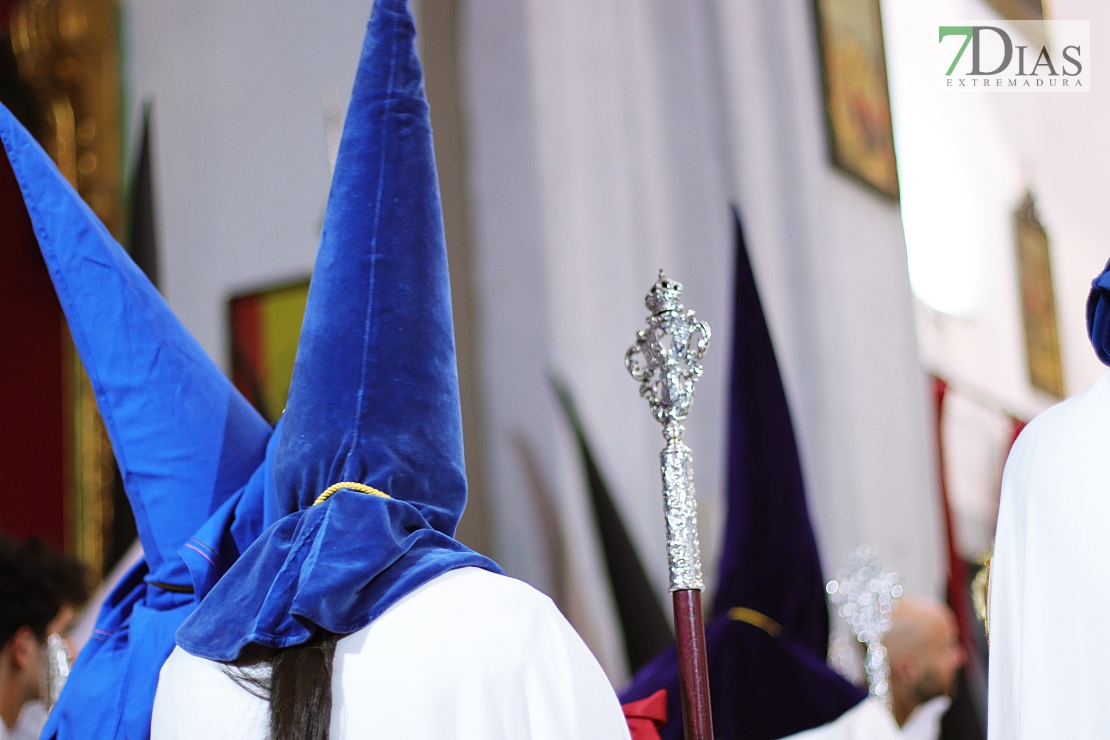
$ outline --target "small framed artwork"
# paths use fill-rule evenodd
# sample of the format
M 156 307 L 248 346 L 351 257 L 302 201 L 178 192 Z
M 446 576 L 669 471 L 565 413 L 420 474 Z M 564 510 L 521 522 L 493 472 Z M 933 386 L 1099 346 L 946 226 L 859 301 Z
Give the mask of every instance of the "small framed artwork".
M 816 13 L 824 82 L 826 118 L 831 159 L 836 167 L 888 198 L 898 201 L 899 189 L 879 0 L 816 0 Z
M 1055 398 L 1062 399 L 1065 393 L 1051 270 L 1049 243 L 1046 232 L 1039 220 L 1032 195 L 1028 191 L 1016 211 L 1014 217 L 1021 302 L 1029 380 L 1033 387 Z
M 987 0 L 988 4 L 994 8 L 1004 19 L 1016 21 L 1033 21 L 1046 19 L 1042 0 Z
M 288 395 L 308 293 L 309 279 L 305 279 L 235 296 L 229 302 L 230 335 L 233 383 L 270 423 L 275 423 L 283 413 Z

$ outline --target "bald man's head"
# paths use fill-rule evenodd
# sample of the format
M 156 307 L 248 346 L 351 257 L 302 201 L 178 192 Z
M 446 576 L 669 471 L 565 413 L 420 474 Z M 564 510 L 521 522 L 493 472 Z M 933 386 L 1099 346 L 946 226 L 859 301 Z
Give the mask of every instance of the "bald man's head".
M 892 626 L 883 641 L 888 653 L 894 713 L 900 725 L 917 706 L 941 695 L 951 695 L 954 690 L 958 671 L 966 659 L 966 655 L 960 643 L 955 615 L 946 605 L 936 601 L 903 596 L 893 614 Z

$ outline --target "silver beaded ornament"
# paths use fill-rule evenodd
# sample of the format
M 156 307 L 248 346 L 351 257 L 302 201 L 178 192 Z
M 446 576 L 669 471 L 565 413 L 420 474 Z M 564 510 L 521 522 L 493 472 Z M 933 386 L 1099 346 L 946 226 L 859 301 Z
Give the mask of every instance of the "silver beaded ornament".
M 876 549 L 867 545 L 861 545 L 849 553 L 848 567 L 839 571 L 835 579 L 828 582 L 826 589 L 830 599 L 838 608 L 839 615 L 845 619 L 855 637 L 866 649 L 864 668 L 868 682 L 870 695 L 890 706 L 890 674 L 886 649 L 881 640 L 891 628 L 893 612 L 903 591 L 898 573 L 881 564 Z

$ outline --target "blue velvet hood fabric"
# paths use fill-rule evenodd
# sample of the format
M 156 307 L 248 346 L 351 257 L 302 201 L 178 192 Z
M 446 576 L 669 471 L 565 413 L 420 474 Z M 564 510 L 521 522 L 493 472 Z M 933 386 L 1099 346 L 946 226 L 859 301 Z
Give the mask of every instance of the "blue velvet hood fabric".
M 826 664 L 829 624 L 820 561 L 807 510 L 802 471 L 787 400 L 740 225 L 739 214 L 735 214 L 736 260 L 728 470 L 728 514 L 716 596 L 706 634 L 714 730 L 719 740 L 774 740 L 830 722 L 866 698 L 866 691 L 849 683 Z M 641 699 L 662 688 L 668 688 L 668 721 L 661 731 L 663 740 L 675 740 L 683 735 L 676 648 L 672 645 L 640 670 L 621 696 L 622 703 Z M 734 606 L 754 610 L 770 618 L 779 628 L 772 633 L 729 615 Z
M 442 573 L 458 567 L 475 566 L 501 572 L 493 562 L 452 538 L 467 498 L 447 259 L 430 126 L 411 13 L 403 0 L 377 0 L 371 16 L 338 155 L 274 469 L 278 506 L 283 517 L 240 557 L 177 632 L 177 644 L 194 655 L 224 661 L 235 659 L 248 642 L 278 648 L 305 643 L 318 628 L 345 635 L 363 628 L 404 595 Z M 343 482 L 353 484 L 314 506 L 320 493 Z M 362 493 L 360 486 L 370 486 L 388 497 Z
M 1104 364 L 1110 366 L 1110 262 L 1108 262 L 1102 273 L 1092 281 L 1092 288 L 1089 295 L 1087 305 L 1087 327 L 1090 340 L 1100 361 Z
M 41 250 L 75 344 L 90 379 L 136 520 L 145 556 L 112 592 L 99 614 L 95 632 L 83 650 L 44 731 L 43 738 L 149 738 L 151 713 L 159 669 L 174 647 L 174 631 L 229 566 L 278 515 L 271 471 L 278 441 L 268 424 L 252 409 L 171 312 L 161 296 L 56 169 L 49 157 L 5 107 L 0 106 L 0 138 L 22 193 Z

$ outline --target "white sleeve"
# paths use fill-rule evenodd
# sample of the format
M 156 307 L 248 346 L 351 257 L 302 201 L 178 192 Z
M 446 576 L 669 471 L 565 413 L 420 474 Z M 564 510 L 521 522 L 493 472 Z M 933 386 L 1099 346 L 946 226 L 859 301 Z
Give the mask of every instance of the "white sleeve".
M 629 738 L 627 723 L 611 685 L 591 652 L 560 612 L 551 604 L 550 608 L 537 616 L 535 627 L 527 642 L 526 681 L 519 687 L 520 699 L 527 707 L 529 737 L 534 738 L 569 740 L 601 738 Z

